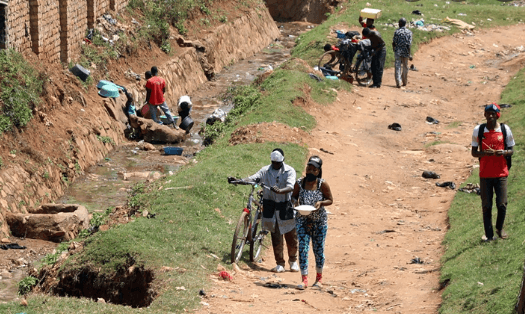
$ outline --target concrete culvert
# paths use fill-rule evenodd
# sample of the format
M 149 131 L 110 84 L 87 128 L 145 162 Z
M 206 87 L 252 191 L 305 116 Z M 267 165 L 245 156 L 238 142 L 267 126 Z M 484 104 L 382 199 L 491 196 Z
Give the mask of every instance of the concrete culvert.
M 32 213 L 24 214 L 19 214 L 7 213 L 5 218 L 13 235 L 17 237 L 24 237 L 49 241 L 58 242 L 68 241 L 74 239 L 81 230 L 86 229 L 89 225 L 89 214 L 87 210 L 84 206 L 75 204 L 47 204 L 41 206 Z

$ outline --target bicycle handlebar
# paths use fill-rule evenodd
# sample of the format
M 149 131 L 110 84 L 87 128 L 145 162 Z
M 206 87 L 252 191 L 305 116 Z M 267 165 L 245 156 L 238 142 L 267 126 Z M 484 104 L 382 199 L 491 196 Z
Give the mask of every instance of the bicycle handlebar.
M 239 180 L 235 180 L 235 181 L 228 182 L 231 184 L 238 185 L 236 184 L 243 185 L 249 185 L 256 186 L 258 185 L 264 188 L 270 189 L 269 188 L 269 187 L 263 183 L 254 182 L 250 181 Z

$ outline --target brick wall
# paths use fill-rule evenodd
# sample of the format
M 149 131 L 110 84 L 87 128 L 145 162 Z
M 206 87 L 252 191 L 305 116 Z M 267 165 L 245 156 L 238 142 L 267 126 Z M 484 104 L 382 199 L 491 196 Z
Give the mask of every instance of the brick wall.
M 89 29 L 93 28 L 97 18 L 107 12 L 110 8 L 110 0 L 87 0 L 87 9 L 88 27 Z
M 60 50 L 60 26 L 58 6 L 58 2 L 53 0 L 29 0 L 30 24 L 30 34 L 32 45 L 32 50 L 38 55 L 40 59 L 44 59 L 53 62 L 59 60 Z
M 128 5 L 129 1 L 130 0 L 109 0 L 110 4 L 110 9 L 117 12 L 119 11 Z
M 60 16 L 60 25 L 61 29 L 60 38 L 60 60 L 64 63 L 70 62 L 73 57 L 79 54 L 82 41 L 86 34 L 87 26 L 87 1 L 71 0 L 59 0 Z
M 29 10 L 29 2 L 26 0 L 10 0 L 6 10 L 7 11 L 6 24 L 6 31 L 8 38 L 9 44 L 8 46 L 13 48 L 20 52 L 24 52 L 31 49 L 30 29 Z
M 5 35 L 9 46 L 22 53 L 32 51 L 42 59 L 67 63 L 78 56 L 82 42 L 88 28 L 93 28 L 97 18 L 109 10 L 119 11 L 128 5 L 129 0 L 9 0 L 8 5 L 2 8 L 5 12 Z

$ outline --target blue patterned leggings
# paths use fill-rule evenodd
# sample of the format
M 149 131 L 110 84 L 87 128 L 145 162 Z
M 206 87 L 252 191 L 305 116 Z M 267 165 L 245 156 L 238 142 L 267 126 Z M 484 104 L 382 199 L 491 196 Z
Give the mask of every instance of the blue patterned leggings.
M 324 251 L 324 247 L 327 231 L 327 224 L 315 221 L 312 222 L 308 221 L 297 220 L 296 227 L 299 245 L 299 262 L 302 275 L 308 275 L 308 258 L 310 239 L 312 240 L 312 245 L 316 263 L 316 269 L 317 273 L 322 273 L 325 260 Z

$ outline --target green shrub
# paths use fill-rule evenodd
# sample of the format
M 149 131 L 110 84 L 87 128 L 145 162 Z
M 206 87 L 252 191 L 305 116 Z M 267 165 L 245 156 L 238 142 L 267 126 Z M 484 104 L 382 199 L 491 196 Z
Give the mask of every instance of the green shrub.
M 24 295 L 30 292 L 33 286 L 34 286 L 38 283 L 38 279 L 34 277 L 30 276 L 28 276 L 21 280 L 18 284 L 18 292 L 20 295 Z
M 0 106 L 0 134 L 15 127 L 24 127 L 31 120 L 33 109 L 38 105 L 44 79 L 23 58 L 21 54 L 11 49 L 0 51 L 0 97 L 1 101 Z

